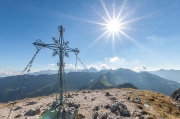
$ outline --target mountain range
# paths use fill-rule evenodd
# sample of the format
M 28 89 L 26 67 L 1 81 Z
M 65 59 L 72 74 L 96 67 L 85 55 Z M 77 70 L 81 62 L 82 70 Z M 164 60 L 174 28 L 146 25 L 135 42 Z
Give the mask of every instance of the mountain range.
M 172 91 L 173 92 L 180 87 L 180 84 L 174 81 L 168 80 L 148 72 L 140 72 L 138 73 L 133 71 L 129 69 L 125 69 L 119 68 L 121 69 L 113 70 L 105 70 L 97 72 L 92 72 L 92 76 L 90 73 L 86 72 L 70 72 L 65 75 L 65 83 L 64 88 L 68 90 L 76 90 L 83 89 L 88 87 L 90 89 L 99 89 L 114 88 L 126 83 L 129 83 L 141 90 L 149 90 L 162 93 L 167 95 L 171 95 Z M 52 94 L 58 91 L 59 84 L 58 75 L 56 74 L 43 74 L 35 76 L 33 75 L 28 75 L 23 84 L 22 89 L 17 99 L 21 99 L 29 97 L 33 97 Z M 11 100 L 15 100 L 20 87 L 24 79 L 24 75 L 18 79 L 19 76 L 13 76 L 0 78 L 0 101 L 3 102 L 9 101 Z
M 170 69 L 172 70 L 159 69 L 161 70 L 151 71 L 148 72 L 159 76 L 166 79 L 178 82 L 179 84 L 180 82 L 180 70 L 176 70 Z M 58 70 L 53 70 L 47 69 L 49 70 L 43 70 L 30 73 L 28 74 L 32 75 L 36 75 L 35 76 L 43 74 L 47 74 L 49 75 L 53 74 L 57 74 Z M 20 72 L 17 72 L 5 70 L 6 71 L 1 70 L 0 73 L 0 78 L 3 77 L 12 76 L 20 74 Z M 96 68 L 90 67 L 92 68 L 87 69 L 91 72 L 99 72 Z M 73 72 L 75 71 L 72 69 L 66 69 L 66 71 L 65 69 L 66 73 Z M 81 69 L 83 70 L 78 70 L 75 72 L 89 72 L 85 69 Z M 101 70 L 102 73 L 103 71 L 106 72 L 111 71 L 109 70 Z
M 156 71 L 151 71 L 150 73 L 154 74 L 166 79 L 178 82 L 179 84 L 180 82 L 180 70 L 172 70 L 174 69 L 168 70 L 161 69 Z

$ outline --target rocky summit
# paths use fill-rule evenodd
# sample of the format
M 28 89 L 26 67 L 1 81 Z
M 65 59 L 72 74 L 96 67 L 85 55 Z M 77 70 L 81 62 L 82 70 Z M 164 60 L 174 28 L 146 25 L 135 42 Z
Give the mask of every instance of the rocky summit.
M 160 93 L 156 92 L 146 91 L 128 88 L 119 89 L 118 87 L 113 89 L 99 90 L 88 90 L 68 92 L 66 97 L 72 100 L 72 102 L 67 104 L 68 106 L 73 108 L 78 109 L 77 115 L 77 119 L 180 119 L 180 108 L 177 106 L 179 102 L 170 97 Z M 46 110 L 51 108 L 54 103 L 56 99 L 56 94 L 52 94 L 52 95 L 40 97 L 32 98 L 28 98 L 23 100 L 19 100 L 15 103 L 10 116 L 10 119 L 22 119 L 29 118 L 38 119 Z M 12 107 L 12 101 L 7 103 L 0 103 L 0 119 L 6 119 L 10 110 Z

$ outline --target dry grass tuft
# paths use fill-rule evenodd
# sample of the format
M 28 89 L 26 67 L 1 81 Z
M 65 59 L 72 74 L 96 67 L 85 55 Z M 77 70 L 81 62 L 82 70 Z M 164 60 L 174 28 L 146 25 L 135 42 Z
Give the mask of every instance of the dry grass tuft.
M 172 99 L 160 93 L 148 91 L 142 91 L 138 90 L 140 91 L 136 91 L 136 93 L 129 94 L 128 97 L 130 97 L 132 99 L 137 98 L 137 97 L 141 99 L 141 103 L 140 104 L 136 104 L 136 106 L 140 109 L 141 109 L 146 113 L 148 113 L 152 115 L 156 118 L 160 118 L 175 119 L 180 119 L 180 111 L 177 106 L 172 103 Z M 144 105 L 144 103 L 146 103 L 150 105 L 154 111 L 147 109 L 146 108 Z M 133 102 L 135 103 L 134 100 Z

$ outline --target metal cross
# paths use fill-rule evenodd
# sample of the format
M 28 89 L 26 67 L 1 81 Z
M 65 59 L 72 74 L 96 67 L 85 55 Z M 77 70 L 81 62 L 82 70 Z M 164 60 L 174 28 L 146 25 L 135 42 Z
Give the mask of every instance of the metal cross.
M 63 59 L 64 61 L 64 57 L 69 57 L 69 52 L 73 52 L 77 55 L 79 52 L 80 51 L 76 48 L 72 49 L 73 48 L 68 47 L 69 41 L 64 41 L 63 35 L 65 31 L 66 30 L 62 27 L 64 26 L 58 26 L 59 34 L 60 32 L 59 40 L 55 39 L 57 38 L 52 37 L 52 38 L 54 42 L 54 44 L 46 44 L 42 42 L 42 41 L 38 39 L 37 41 L 33 43 L 36 47 L 37 49 L 41 49 L 43 47 L 48 48 L 53 50 L 53 54 L 52 54 L 53 56 L 58 55 L 59 57 L 59 64 L 58 62 L 59 69 L 58 73 L 61 75 L 59 75 L 60 87 L 60 105 L 64 104 L 63 103 L 63 75 L 64 63 Z

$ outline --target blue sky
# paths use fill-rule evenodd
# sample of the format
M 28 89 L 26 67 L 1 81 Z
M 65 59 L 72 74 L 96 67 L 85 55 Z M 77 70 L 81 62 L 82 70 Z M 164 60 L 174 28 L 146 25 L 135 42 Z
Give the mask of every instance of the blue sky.
M 52 37 L 58 38 L 59 34 L 57 28 L 61 24 L 66 30 L 64 36 L 65 40 L 70 41 L 69 46 L 73 48 L 79 48 L 80 51 L 79 56 L 86 66 L 90 68 L 92 66 L 98 69 L 106 69 L 110 68 L 114 69 L 119 68 L 129 68 L 137 71 L 140 70 L 174 69 L 180 69 L 180 33 L 180 1 L 178 0 L 119 0 L 106 0 L 102 1 L 96 0 L 1 0 L 0 5 L 0 72 L 12 71 L 22 71 L 37 50 L 32 44 L 32 43 L 39 39 L 46 43 L 52 43 Z M 104 26 L 99 23 L 105 23 L 105 21 L 102 17 L 109 19 L 103 6 L 106 6 L 108 13 L 111 18 L 113 17 L 113 9 L 116 17 L 121 9 L 121 14 L 119 19 L 124 18 L 121 22 L 125 23 L 121 31 L 127 35 L 126 36 L 119 32 L 119 37 L 115 34 L 114 41 L 110 34 L 110 38 L 105 36 L 99 38 L 105 31 Z M 57 69 L 56 63 L 58 62 L 58 57 L 52 57 L 52 51 L 48 49 L 42 49 L 36 58 L 33 65 L 32 70 L 33 71 L 52 69 Z M 69 58 L 65 58 L 67 68 L 72 68 L 75 62 L 75 55 L 72 53 Z M 82 68 L 81 64 L 78 61 L 78 68 Z

